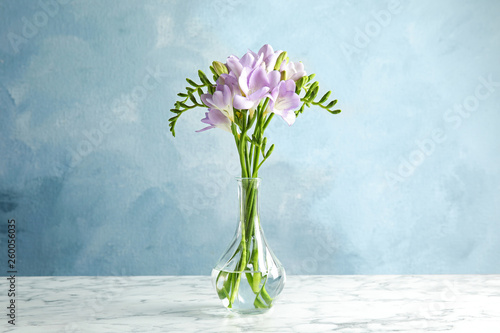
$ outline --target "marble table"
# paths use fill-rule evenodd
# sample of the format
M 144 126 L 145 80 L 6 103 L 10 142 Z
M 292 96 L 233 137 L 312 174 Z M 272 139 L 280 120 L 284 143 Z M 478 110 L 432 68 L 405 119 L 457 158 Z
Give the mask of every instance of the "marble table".
M 402 276 L 388 275 L 384 276 L 289 276 L 283 293 L 272 310 L 264 315 L 242 316 L 231 313 L 222 307 L 213 290 L 208 276 L 126 277 L 16 277 L 16 326 L 8 325 L 6 313 L 8 283 L 4 276 L 0 282 L 2 315 L 0 332 L 58 332 L 65 333 L 88 332 L 312 332 L 478 332 L 500 332 L 500 275 L 432 275 Z

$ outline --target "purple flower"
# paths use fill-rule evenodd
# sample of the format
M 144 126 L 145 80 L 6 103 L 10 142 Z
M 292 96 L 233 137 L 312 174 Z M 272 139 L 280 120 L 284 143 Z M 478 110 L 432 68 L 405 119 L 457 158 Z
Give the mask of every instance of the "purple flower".
M 211 125 L 197 132 L 212 128 L 219 127 L 230 132 L 231 122 L 234 122 L 234 108 L 242 110 L 249 110 L 251 118 L 262 100 L 268 97 L 270 101 L 267 111 L 273 112 L 279 115 L 290 125 L 296 120 L 294 111 L 300 107 L 300 98 L 295 92 L 295 81 L 306 75 L 302 63 L 282 63 L 279 71 L 274 70 L 277 60 L 282 51 L 274 51 L 270 44 L 266 44 L 256 53 L 250 50 L 240 58 L 233 55 L 227 58 L 226 64 L 229 74 L 221 74 L 217 81 L 216 91 L 212 94 L 204 94 L 200 97 L 209 110 L 202 122 Z
M 239 85 L 241 92 L 241 96 L 237 95 L 234 96 L 234 107 L 238 109 L 249 109 L 251 117 L 253 112 L 263 97 L 272 89 L 277 86 L 280 80 L 280 73 L 277 71 L 273 71 L 268 74 L 263 67 L 258 67 L 252 71 L 249 67 L 244 67 L 238 80 Z
M 209 110 L 210 111 L 205 113 L 205 118 L 201 120 L 204 123 L 209 125 L 211 126 L 209 126 L 195 132 L 202 132 L 217 127 L 227 131 L 231 133 L 231 123 L 229 119 L 219 110 L 214 108 L 210 108 Z
M 238 77 L 241 75 L 243 68 L 255 69 L 257 67 L 262 63 L 262 57 L 260 57 L 253 52 L 249 51 L 240 59 L 233 55 L 228 57 L 226 61 L 226 65 L 230 72 L 233 72 L 236 77 Z
M 280 72 L 281 72 L 285 71 L 286 75 L 285 76 L 285 80 L 290 80 L 288 79 L 295 81 L 295 82 L 301 78 L 306 75 L 306 73 L 304 69 L 304 65 L 300 62 L 290 62 L 287 64 L 285 60 L 284 60 L 280 67 Z
M 215 91 L 213 95 L 209 94 L 204 94 L 200 96 L 204 104 L 210 108 L 213 108 L 218 110 L 224 115 L 231 121 L 234 121 L 233 102 L 233 93 L 228 85 L 217 86 L 217 91 Z
M 266 44 L 258 51 L 258 55 L 252 52 L 255 58 L 259 58 L 262 57 L 264 66 L 267 72 L 270 72 L 274 70 L 274 67 L 279 56 L 282 52 L 281 50 L 275 52 L 270 44 Z
M 239 86 L 238 79 L 232 71 L 230 74 L 224 74 L 220 75 L 217 81 L 217 86 L 216 90 L 218 91 L 222 91 L 224 86 L 228 86 L 229 87 L 231 91 L 233 96 L 236 94 L 242 95 Z
M 280 81 L 277 87 L 272 90 L 270 97 L 269 110 L 274 113 L 282 117 L 287 123 L 290 127 L 295 121 L 296 117 L 294 110 L 298 109 L 300 105 L 300 98 L 295 92 L 295 82 L 292 80 L 288 80 L 286 81 Z

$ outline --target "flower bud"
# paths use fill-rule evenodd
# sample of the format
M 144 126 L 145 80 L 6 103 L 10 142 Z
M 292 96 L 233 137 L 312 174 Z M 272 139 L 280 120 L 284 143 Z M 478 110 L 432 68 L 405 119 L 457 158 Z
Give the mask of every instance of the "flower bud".
M 287 74 L 286 70 L 285 70 L 281 72 L 281 80 L 286 81 L 287 79 Z
M 215 71 L 218 75 L 224 74 L 228 74 L 228 70 L 226 66 L 222 63 L 218 61 L 214 61 L 212 64 Z
M 301 78 L 296 82 L 296 88 L 299 92 L 300 90 L 307 81 L 308 77 L 306 76 L 305 76 Z
M 265 156 L 266 159 L 271 155 L 274 149 L 274 144 L 272 144 L 270 148 L 267 152 Z
M 264 154 L 267 142 L 267 137 L 264 137 L 264 138 L 261 145 L 261 152 Z
M 274 67 L 274 70 L 280 70 L 281 65 L 283 61 L 287 56 L 287 52 L 283 51 L 279 56 Z

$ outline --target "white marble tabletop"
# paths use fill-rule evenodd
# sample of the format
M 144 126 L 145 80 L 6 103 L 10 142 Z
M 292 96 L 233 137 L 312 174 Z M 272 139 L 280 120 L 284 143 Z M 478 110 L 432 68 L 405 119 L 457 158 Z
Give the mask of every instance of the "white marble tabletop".
M 307 332 L 469 332 L 473 333 L 500 332 L 500 275 L 433 275 L 401 276 L 390 275 L 386 276 L 289 276 L 284 290 L 274 308 L 264 315 L 242 316 L 227 311 L 218 300 L 208 276 L 128 277 L 16 277 L 16 326 L 8 324 L 6 315 L 2 313 L 0 326 L 2 332 L 59 332 L 63 333 L 90 332 Z M 3 277 L 0 283 L 2 312 L 6 313 L 8 281 Z

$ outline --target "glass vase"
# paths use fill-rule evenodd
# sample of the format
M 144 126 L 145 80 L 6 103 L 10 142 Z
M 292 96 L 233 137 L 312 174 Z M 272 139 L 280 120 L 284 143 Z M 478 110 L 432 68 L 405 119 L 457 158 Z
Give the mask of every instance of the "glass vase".
M 238 186 L 239 210 L 239 217 L 236 232 L 230 244 L 215 266 L 212 272 L 212 282 L 219 298 L 225 307 L 231 311 L 242 314 L 259 314 L 268 311 L 273 305 L 284 286 L 286 279 L 285 270 L 268 245 L 260 222 L 258 197 L 260 178 L 237 178 Z

